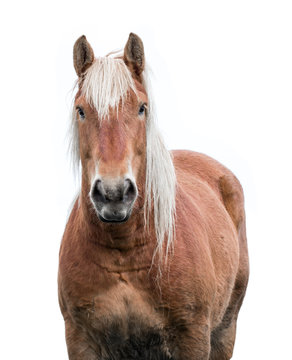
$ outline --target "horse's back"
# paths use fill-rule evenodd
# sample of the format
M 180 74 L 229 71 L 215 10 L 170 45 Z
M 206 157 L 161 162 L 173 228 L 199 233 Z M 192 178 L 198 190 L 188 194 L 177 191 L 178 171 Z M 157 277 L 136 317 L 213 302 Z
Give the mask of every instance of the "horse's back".
M 210 191 L 212 191 L 224 205 L 236 228 L 237 229 L 244 219 L 244 198 L 241 184 L 231 171 L 212 158 L 204 154 L 185 150 L 174 150 L 172 153 L 178 180 L 178 182 L 189 188 L 196 187 L 198 183 L 203 183 L 209 187 Z

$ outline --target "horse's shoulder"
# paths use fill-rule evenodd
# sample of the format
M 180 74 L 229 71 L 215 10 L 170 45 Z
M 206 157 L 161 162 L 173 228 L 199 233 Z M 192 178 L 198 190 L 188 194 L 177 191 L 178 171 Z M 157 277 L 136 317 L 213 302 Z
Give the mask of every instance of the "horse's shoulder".
M 178 181 L 179 182 L 181 177 L 186 182 L 202 182 L 207 184 L 218 196 L 223 203 L 234 223 L 238 227 L 244 216 L 244 200 L 243 191 L 240 182 L 232 172 L 216 160 L 204 154 L 196 152 L 184 150 L 174 150 L 172 152 L 174 165 L 176 170 Z

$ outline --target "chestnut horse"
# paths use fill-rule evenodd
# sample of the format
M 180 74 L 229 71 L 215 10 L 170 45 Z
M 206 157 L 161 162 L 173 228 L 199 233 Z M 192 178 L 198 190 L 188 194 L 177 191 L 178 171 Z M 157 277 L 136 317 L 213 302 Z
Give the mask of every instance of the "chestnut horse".
M 230 171 L 214 160 L 204 155 L 189 151 L 167 151 L 156 127 L 152 100 L 145 68 L 144 49 L 140 38 L 131 32 L 123 53 L 96 59 L 85 35 L 79 38 L 74 45 L 74 66 L 78 76 L 78 90 L 75 98 L 72 120 L 72 148 L 76 164 L 81 163 L 82 182 L 81 189 L 68 221 L 61 245 L 58 282 L 60 307 L 65 321 L 67 347 L 70 360 L 129 360 L 133 359 L 224 360 L 232 357 L 235 338 L 237 317 L 246 291 L 249 269 L 245 225 L 244 199 L 241 185 Z

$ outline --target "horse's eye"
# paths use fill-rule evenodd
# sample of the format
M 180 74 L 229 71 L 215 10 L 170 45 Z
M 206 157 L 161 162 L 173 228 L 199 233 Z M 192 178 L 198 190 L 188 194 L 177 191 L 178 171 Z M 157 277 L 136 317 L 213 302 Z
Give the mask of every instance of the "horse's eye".
M 77 110 L 79 115 L 82 120 L 85 118 L 85 114 L 82 108 L 78 107 L 76 108 Z
M 139 109 L 138 115 L 140 115 L 140 116 L 144 114 L 146 109 L 146 104 L 142 104 Z

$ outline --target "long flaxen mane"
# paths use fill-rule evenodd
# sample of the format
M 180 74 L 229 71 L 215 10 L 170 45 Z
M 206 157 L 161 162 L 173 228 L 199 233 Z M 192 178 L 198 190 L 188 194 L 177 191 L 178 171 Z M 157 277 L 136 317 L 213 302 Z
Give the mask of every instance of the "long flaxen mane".
M 147 91 L 148 100 L 146 126 L 146 158 L 145 201 L 144 206 L 145 224 L 148 229 L 150 213 L 153 205 L 154 217 L 154 222 L 157 241 L 157 252 L 162 255 L 165 241 L 166 242 L 165 253 L 167 258 L 168 251 L 173 247 L 175 228 L 175 211 L 176 179 L 174 167 L 170 153 L 166 148 L 157 128 L 155 112 L 147 70 L 143 74 L 143 85 Z M 123 60 L 118 57 L 108 57 L 96 58 L 85 74 L 81 87 L 82 94 L 90 105 L 97 110 L 100 119 L 106 119 L 109 113 L 109 108 L 117 109 L 120 103 L 123 104 L 131 89 L 136 93 L 135 85 L 131 73 Z M 72 108 L 71 131 L 70 147 L 72 155 L 73 164 L 78 174 L 80 165 L 79 142 L 78 126 L 76 112 Z

